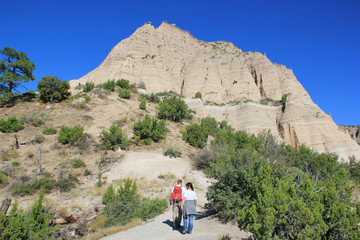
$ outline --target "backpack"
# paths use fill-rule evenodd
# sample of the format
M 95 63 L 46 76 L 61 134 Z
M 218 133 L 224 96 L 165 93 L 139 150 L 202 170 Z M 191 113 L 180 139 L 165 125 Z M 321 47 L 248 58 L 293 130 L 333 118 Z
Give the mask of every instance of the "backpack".
M 182 200 L 182 187 L 180 186 L 175 186 L 173 190 L 172 197 L 173 200 Z

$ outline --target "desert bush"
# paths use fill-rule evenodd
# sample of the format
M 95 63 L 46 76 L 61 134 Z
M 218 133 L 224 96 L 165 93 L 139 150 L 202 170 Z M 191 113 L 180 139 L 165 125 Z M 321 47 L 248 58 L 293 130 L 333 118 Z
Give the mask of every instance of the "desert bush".
M 9 180 L 7 175 L 5 173 L 1 172 L 0 173 L 0 185 L 1 187 L 7 184 Z
M 31 181 L 26 183 L 22 183 L 17 185 L 12 192 L 12 195 L 17 196 L 22 196 L 31 195 L 41 188 L 43 188 L 45 192 L 46 193 L 50 192 L 54 187 L 56 182 L 56 180 L 46 177 L 42 177 L 42 178 Z
M 66 192 L 70 191 L 73 186 L 74 188 L 75 183 L 71 179 L 65 178 L 63 179 L 61 179 L 55 183 L 56 187 L 61 191 L 59 192 Z
M 103 88 L 112 92 L 116 91 L 115 90 L 116 84 L 115 80 L 108 80 L 108 81 L 102 84 L 102 86 Z
M 43 129 L 42 133 L 46 135 L 53 135 L 57 133 L 57 130 L 54 128 L 50 126 L 51 127 L 47 127 Z
M 84 174 L 84 176 L 88 176 L 93 174 L 92 173 L 89 169 L 85 169 Z
M 180 157 L 182 153 L 178 151 L 171 148 L 168 149 L 164 152 L 164 156 L 167 156 L 171 158 L 175 158 Z
M 147 94 L 140 94 L 140 96 L 142 99 L 146 99 L 147 101 L 156 103 L 160 103 L 161 100 L 160 99 L 158 95 L 154 93 L 153 93 L 149 95 Z
M 108 205 L 115 201 L 116 197 L 117 197 L 115 191 L 115 189 L 112 184 L 110 185 L 109 185 L 102 197 L 102 200 L 103 204 Z
M 219 128 L 223 130 L 230 130 L 234 131 L 236 129 L 234 129 L 230 126 L 226 120 L 224 120 L 219 123 Z
M 129 89 L 129 81 L 124 79 L 120 79 L 116 81 L 116 85 L 120 87 L 121 88 L 125 89 Z
M 95 86 L 96 85 L 92 82 L 86 82 L 84 86 L 83 87 L 83 92 L 89 92 L 93 90 Z
M 119 91 L 119 96 L 120 98 L 129 99 L 130 97 L 130 91 L 126 89 L 120 88 Z
M 25 101 L 29 102 L 33 99 L 36 98 L 36 92 L 32 90 L 28 90 L 28 91 L 22 94 L 21 93 L 21 98 Z
M 128 178 L 124 182 L 115 192 L 113 185 L 109 186 L 103 196 L 103 203 L 106 205 L 103 211 L 106 216 L 106 226 L 123 225 L 127 223 L 136 218 L 140 218 L 144 220 L 151 218 L 161 213 L 165 210 L 167 206 L 167 202 L 165 199 L 159 200 L 141 199 L 141 197 L 137 190 L 136 181 L 132 180 Z
M 60 102 L 67 99 L 71 94 L 71 92 L 69 92 L 70 86 L 69 82 L 68 82 L 64 80 L 62 81 L 56 77 L 52 77 L 48 76 L 50 77 L 42 77 L 42 78 L 38 83 L 37 88 L 39 92 L 39 97 L 40 101 L 45 102 Z
M 0 120 L 0 131 L 4 133 L 10 133 L 17 132 L 23 129 L 24 129 L 24 122 L 23 120 L 19 120 L 14 116 L 15 117 L 10 117 L 6 120 L 5 121 L 2 117 Z
M 137 85 L 137 87 L 142 89 L 146 89 L 145 83 L 142 81 L 138 83 L 140 84 Z
M 208 117 L 203 118 L 200 125 L 207 131 L 209 135 L 213 135 L 217 132 L 218 128 L 218 122 L 213 118 L 208 116 Z
M 119 124 L 114 124 L 110 127 L 109 131 L 103 130 L 99 137 L 100 138 L 100 142 L 103 150 L 112 150 L 114 151 L 120 148 L 124 150 L 128 149 L 128 148 L 130 144 L 126 136 L 123 132 Z
M 205 128 L 198 124 L 192 124 L 188 126 L 187 125 L 186 129 L 183 134 L 183 138 L 192 146 L 199 148 L 202 148 L 206 146 L 208 137 L 208 133 L 206 129 Z
M 142 110 L 146 110 L 146 100 L 144 99 L 142 99 L 139 105 L 139 108 Z
M 305 146 L 296 149 L 278 144 L 269 133 L 262 133 L 257 137 L 241 132 L 235 132 L 231 130 L 219 130 L 215 135 L 209 150 L 199 152 L 195 157 L 197 163 L 208 175 L 217 180 L 208 188 L 207 197 L 224 221 L 238 219 L 239 229 L 252 233 L 254 239 L 357 239 L 360 235 L 358 225 L 360 221 L 360 206 L 352 198 L 352 189 L 348 181 L 349 177 L 344 169 L 350 170 L 338 163 L 336 155 L 315 153 Z
M 66 126 L 62 126 L 59 133 L 58 138 L 57 138 L 60 143 L 65 144 L 71 143 L 69 144 L 81 143 L 81 141 L 88 135 L 85 133 L 83 133 L 84 128 L 80 126 L 76 126 L 72 128 Z
M 43 204 L 44 193 L 42 192 L 39 196 L 38 200 L 35 202 L 28 213 L 26 213 L 22 210 L 18 210 L 18 205 L 16 201 L 13 206 L 8 216 L 0 215 L 0 238 L 3 239 L 49 239 L 55 228 L 49 225 L 52 215 L 49 209 L 44 207 Z
M 167 119 L 176 122 L 180 122 L 184 119 L 190 119 L 191 117 L 190 110 L 189 110 L 187 105 L 186 104 L 181 98 L 175 95 L 169 97 L 165 97 L 162 101 L 159 106 L 158 113 L 158 117 L 161 119 Z
M 73 169 L 74 168 L 79 168 L 86 167 L 86 165 L 81 159 L 75 158 L 77 159 L 72 159 L 71 161 Z
M 165 199 L 150 199 L 146 198 L 142 200 L 140 206 L 136 211 L 135 215 L 145 221 L 146 220 L 154 217 L 164 212 L 164 211 L 167 207 L 167 202 L 169 202 Z
M 147 142 L 144 143 L 151 143 L 151 140 L 155 142 L 158 142 L 166 138 L 167 129 L 165 126 L 165 121 L 163 120 L 158 120 L 147 115 L 146 115 L 144 120 L 136 122 L 133 126 L 134 135 L 139 136 L 141 141 L 142 140 Z
M 202 99 L 202 94 L 199 92 L 195 93 L 194 99 L 195 98 Z
M 20 165 L 20 163 L 16 161 L 14 161 L 13 163 L 12 161 L 12 166 L 15 167 L 21 166 Z
M 45 141 L 45 137 L 41 135 L 36 135 L 34 138 L 35 142 L 39 144 L 44 142 Z

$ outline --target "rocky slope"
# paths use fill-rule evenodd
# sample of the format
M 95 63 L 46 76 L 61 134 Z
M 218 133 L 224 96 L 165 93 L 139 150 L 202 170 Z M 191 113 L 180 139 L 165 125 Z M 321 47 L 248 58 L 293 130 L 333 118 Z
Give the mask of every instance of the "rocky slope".
M 163 23 L 157 28 L 147 23 L 135 31 L 129 38 L 125 39 L 115 46 L 101 65 L 97 68 L 78 80 L 71 81 L 72 88 L 89 81 L 99 84 L 111 79 L 129 79 L 131 83 L 144 84 L 147 92 L 173 91 L 182 94 L 188 102 L 189 106 L 197 111 L 199 117 L 210 115 L 214 117 L 219 121 L 226 120 L 236 129 L 259 134 L 262 130 L 268 129 L 281 140 L 296 147 L 304 143 L 318 152 L 335 152 L 346 161 L 353 155 L 360 159 L 360 147 L 350 136 L 339 129 L 330 116 L 324 113 L 311 99 L 309 95 L 296 78 L 291 70 L 281 65 L 273 63 L 264 55 L 256 52 L 244 52 L 231 43 L 225 42 L 204 42 L 193 37 L 190 33 L 177 28 L 174 24 Z M 198 91 L 202 94 L 202 100 L 191 100 Z

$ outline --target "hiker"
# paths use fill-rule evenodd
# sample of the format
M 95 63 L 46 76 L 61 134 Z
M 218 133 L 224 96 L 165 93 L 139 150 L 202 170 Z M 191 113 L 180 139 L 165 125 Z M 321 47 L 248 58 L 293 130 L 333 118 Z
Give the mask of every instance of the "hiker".
M 177 185 L 172 188 L 170 198 L 170 205 L 173 205 L 172 209 L 173 221 L 173 230 L 177 228 L 180 228 L 181 219 L 182 215 L 181 203 L 183 198 L 183 195 L 186 190 L 182 185 L 182 180 L 180 179 L 177 180 Z
M 181 203 L 181 208 L 183 212 L 183 223 L 184 225 L 183 234 L 187 234 L 186 233 L 190 234 L 192 233 L 193 225 L 193 221 L 194 215 L 196 215 L 197 214 L 196 209 L 197 200 L 197 196 L 194 190 L 193 185 L 190 181 L 186 185 L 186 190 L 183 196 L 182 205 Z

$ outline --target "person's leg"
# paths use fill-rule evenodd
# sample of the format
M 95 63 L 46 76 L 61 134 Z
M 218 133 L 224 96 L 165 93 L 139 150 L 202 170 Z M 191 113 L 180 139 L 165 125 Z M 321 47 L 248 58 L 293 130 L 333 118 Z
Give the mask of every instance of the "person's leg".
M 187 221 L 189 219 L 185 218 L 185 217 L 184 215 L 183 222 L 183 229 L 184 227 L 183 232 L 186 233 L 187 231 L 188 226 Z
M 173 229 L 176 228 L 177 214 L 178 210 L 176 206 L 176 204 L 174 201 L 172 205 L 172 209 L 173 225 Z
M 190 215 L 188 216 L 189 220 L 189 224 L 188 233 L 190 234 L 192 232 L 193 226 L 193 219 L 194 215 Z
M 181 213 L 180 215 L 181 211 L 181 203 L 176 203 L 176 214 L 175 227 L 178 228 L 180 227 L 181 219 Z

